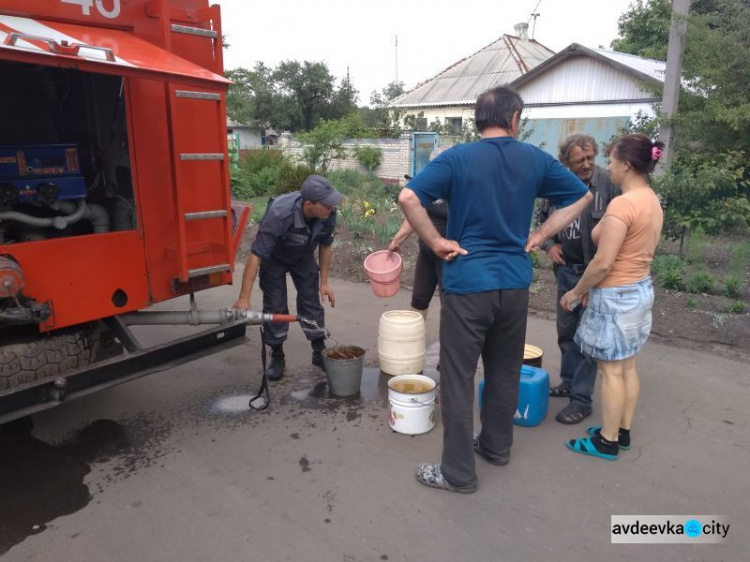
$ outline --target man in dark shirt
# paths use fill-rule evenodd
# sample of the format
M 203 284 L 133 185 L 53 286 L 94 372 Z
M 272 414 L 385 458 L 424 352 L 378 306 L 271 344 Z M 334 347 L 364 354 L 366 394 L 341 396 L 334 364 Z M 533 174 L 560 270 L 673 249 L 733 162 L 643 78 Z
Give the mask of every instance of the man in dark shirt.
M 545 242 L 542 247 L 553 261 L 558 285 L 557 323 L 558 343 L 561 353 L 560 384 L 550 389 L 550 395 L 556 397 L 570 397 L 569 404 L 555 416 L 558 422 L 566 424 L 577 424 L 592 413 L 592 399 L 597 373 L 596 361 L 583 355 L 573 339 L 583 313 L 583 307 L 579 305 L 573 312 L 566 312 L 559 304 L 560 297 L 576 285 L 596 251 L 596 247 L 591 237 L 592 230 L 601 219 L 610 201 L 620 193 L 620 189 L 613 185 L 607 172 L 594 164 L 598 149 L 596 141 L 589 135 L 575 134 L 570 136 L 560 145 L 558 159 L 564 165 L 588 186 L 594 198 L 584 212 L 554 238 Z M 547 200 L 540 200 L 537 209 L 536 222 L 539 226 L 546 221 L 553 207 Z
M 256 277 L 260 272 L 260 287 L 263 293 L 263 312 L 288 314 L 286 273 L 290 273 L 297 292 L 297 315 L 316 322 L 319 330 L 303 322 L 302 328 L 313 349 L 312 364 L 324 369 L 322 354 L 325 332 L 324 311 L 320 301 L 327 296 L 331 306 L 335 306 L 335 295 L 328 283 L 336 218 L 336 208 L 344 197 L 323 176 L 311 175 L 303 183 L 300 191 L 285 194 L 272 200 L 261 222 L 244 270 L 240 295 L 233 308 L 243 310 L 249 309 L 252 288 Z M 288 324 L 267 324 L 266 329 L 266 342 L 271 348 L 271 362 L 267 372 L 269 380 L 275 381 L 282 378 L 285 366 L 283 343 L 287 338 Z M 319 264 L 313 252 L 319 247 Z

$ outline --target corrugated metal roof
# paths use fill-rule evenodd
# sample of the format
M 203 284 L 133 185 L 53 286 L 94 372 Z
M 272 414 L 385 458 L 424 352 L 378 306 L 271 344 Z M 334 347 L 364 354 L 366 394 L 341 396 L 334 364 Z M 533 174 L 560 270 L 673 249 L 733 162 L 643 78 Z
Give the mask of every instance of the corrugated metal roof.
M 666 63 L 659 61 L 643 58 L 633 55 L 601 49 L 590 49 L 579 44 L 573 43 L 553 56 L 544 61 L 533 69 L 517 78 L 511 86 L 516 88 L 528 83 L 551 69 L 572 58 L 583 56 L 601 61 L 633 76 L 638 79 L 663 84 Z
M 666 62 L 656 60 L 643 58 L 635 55 L 618 52 L 602 49 L 593 49 L 591 50 L 617 63 L 621 64 L 641 73 L 651 77 L 663 83 L 665 78 Z
M 491 88 L 508 84 L 554 55 L 553 51 L 533 40 L 522 39 L 516 36 L 504 35 L 501 38 L 468 57 L 461 60 L 391 101 L 388 107 L 424 107 L 428 106 L 473 104 L 481 93 Z

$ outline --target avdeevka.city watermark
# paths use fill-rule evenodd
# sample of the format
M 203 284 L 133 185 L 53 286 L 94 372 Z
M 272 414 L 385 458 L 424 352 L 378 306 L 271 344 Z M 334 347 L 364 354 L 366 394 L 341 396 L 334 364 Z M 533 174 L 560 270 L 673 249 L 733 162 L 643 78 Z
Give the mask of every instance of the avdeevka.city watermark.
M 726 516 L 716 515 L 611 515 L 611 543 L 658 543 L 705 544 L 726 542 L 731 526 Z

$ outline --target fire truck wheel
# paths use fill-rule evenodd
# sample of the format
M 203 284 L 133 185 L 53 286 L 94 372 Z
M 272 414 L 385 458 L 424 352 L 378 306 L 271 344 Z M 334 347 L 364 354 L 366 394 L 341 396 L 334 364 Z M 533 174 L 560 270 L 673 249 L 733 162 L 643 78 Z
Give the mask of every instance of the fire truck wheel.
M 54 377 L 69 371 L 89 364 L 95 360 L 100 346 L 100 335 L 95 325 L 87 325 L 64 330 L 47 335 L 43 335 L 6 345 L 0 346 L 0 391 L 7 390 L 29 383 L 50 377 Z

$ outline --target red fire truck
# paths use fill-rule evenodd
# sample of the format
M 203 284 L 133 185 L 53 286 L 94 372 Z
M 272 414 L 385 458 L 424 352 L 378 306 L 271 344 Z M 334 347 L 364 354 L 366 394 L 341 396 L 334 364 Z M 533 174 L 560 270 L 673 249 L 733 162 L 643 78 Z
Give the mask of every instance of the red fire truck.
M 180 363 L 243 341 L 247 324 L 268 321 L 268 314 L 198 311 L 193 296 L 197 291 L 230 283 L 235 254 L 250 208 L 231 205 L 228 176 L 225 94 L 229 83 L 223 76 L 220 11 L 205 0 L 4 0 L 0 5 L 0 423 L 47 408 L 72 398 L 146 374 L 160 365 Z M 130 324 L 218 324 L 213 329 L 144 350 L 129 328 Z M 190 294 L 191 309 L 184 312 L 145 312 L 151 305 Z

